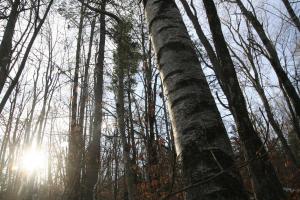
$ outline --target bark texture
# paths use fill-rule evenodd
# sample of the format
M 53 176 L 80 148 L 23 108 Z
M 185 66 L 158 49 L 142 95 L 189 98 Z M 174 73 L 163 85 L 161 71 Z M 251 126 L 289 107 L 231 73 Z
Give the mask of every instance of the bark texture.
M 238 131 L 243 147 L 246 160 L 251 161 L 249 164 L 249 169 L 256 198 L 260 200 L 267 200 L 284 199 L 284 193 L 281 184 L 271 163 L 264 145 L 253 127 L 249 117 L 245 100 L 239 84 L 231 57 L 224 37 L 222 31 L 221 25 L 214 2 L 213 0 L 203 0 L 203 2 L 206 12 L 216 51 L 221 68 L 215 70 L 222 82 L 224 92 L 227 97 L 230 109 L 236 122 Z
M 205 199 L 203 200 L 218 199 L 248 199 L 243 189 L 240 177 L 237 171 L 233 166 L 234 164 L 233 155 L 229 140 L 213 98 L 210 92 L 209 87 L 202 70 L 188 33 L 176 4 L 171 0 L 149 0 L 144 2 L 145 9 L 149 28 L 157 58 L 160 74 L 164 85 L 165 93 L 168 97 L 168 103 L 171 120 L 174 128 L 174 135 L 177 154 L 181 157 L 183 165 L 183 170 L 186 180 L 186 185 L 191 187 L 187 191 L 187 199 L 192 200 Z M 205 184 L 201 185 L 194 185 L 199 182 L 215 176 L 218 172 L 220 174 Z

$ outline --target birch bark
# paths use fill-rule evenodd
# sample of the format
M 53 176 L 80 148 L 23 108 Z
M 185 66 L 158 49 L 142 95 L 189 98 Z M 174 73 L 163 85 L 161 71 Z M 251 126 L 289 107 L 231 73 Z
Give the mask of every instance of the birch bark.
M 218 199 L 247 199 L 237 170 L 233 167 L 234 163 L 231 146 L 220 116 L 199 62 L 191 41 L 176 4 L 171 0 L 149 0 L 143 1 L 153 45 L 156 53 L 159 69 L 165 92 L 168 97 L 168 105 L 171 119 L 174 130 L 175 143 L 177 154 L 181 157 L 183 165 L 183 172 L 185 176 L 187 186 L 194 185 L 186 191 L 188 200 L 205 199 L 203 200 Z M 197 183 L 215 175 L 224 169 L 223 173 L 204 185 L 195 185 Z

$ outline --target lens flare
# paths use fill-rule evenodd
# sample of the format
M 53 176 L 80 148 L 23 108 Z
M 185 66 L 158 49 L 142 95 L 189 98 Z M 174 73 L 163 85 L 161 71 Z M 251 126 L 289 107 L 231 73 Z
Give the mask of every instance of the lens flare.
M 46 170 L 47 168 L 48 156 L 46 152 L 33 148 L 24 152 L 23 157 L 22 155 L 20 166 L 19 166 L 22 170 L 23 171 L 29 174 L 31 174 L 35 172 L 42 172 Z

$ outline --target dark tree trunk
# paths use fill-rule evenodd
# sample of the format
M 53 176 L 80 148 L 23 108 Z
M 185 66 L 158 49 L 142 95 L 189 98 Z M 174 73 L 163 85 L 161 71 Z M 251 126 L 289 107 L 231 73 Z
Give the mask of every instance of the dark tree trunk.
M 300 21 L 298 16 L 297 16 L 290 3 L 289 0 L 282 0 L 282 1 L 286 8 L 289 14 L 292 21 L 300 33 Z
M 299 163 L 298 163 L 294 154 L 288 144 L 287 140 L 286 140 L 282 131 L 279 124 L 275 118 L 272 112 L 271 106 L 266 95 L 263 87 L 260 82 L 259 77 L 259 73 L 256 66 L 255 65 L 255 61 L 253 56 L 251 52 L 250 46 L 249 46 L 245 48 L 246 54 L 251 66 L 254 73 L 254 77 L 251 73 L 250 70 L 244 61 L 239 57 L 235 53 L 231 48 L 231 51 L 235 57 L 240 63 L 241 65 L 244 69 L 246 75 L 250 80 L 252 82 L 253 86 L 259 95 L 262 101 L 268 118 L 271 125 L 273 129 L 277 135 L 282 145 L 282 147 L 287 155 L 289 159 L 292 163 L 294 165 L 295 169 L 299 167 Z
M 28 44 L 25 52 L 19 67 L 15 77 L 14 78 L 8 88 L 3 98 L 0 103 L 0 115 L 3 110 L 5 105 L 16 85 L 17 85 L 22 73 L 24 69 L 30 52 L 36 38 L 38 34 L 41 29 L 44 22 L 49 12 L 53 2 L 53 0 L 50 0 L 50 1 L 42 18 L 39 23 L 36 27 L 30 40 Z
M 78 30 L 78 34 L 76 52 L 76 56 L 75 69 L 73 83 L 71 103 L 71 120 L 69 142 L 68 162 L 67 165 L 67 178 L 66 195 L 67 195 L 66 199 L 71 200 L 79 200 L 81 195 L 81 185 L 80 187 L 81 179 L 81 173 L 82 151 L 83 147 L 82 142 L 82 137 L 81 133 L 80 128 L 77 122 L 78 97 L 79 75 L 80 62 L 81 50 L 81 46 L 83 26 L 84 14 L 84 7 L 82 4 L 80 14 L 80 20 Z
M 0 95 L 5 83 L 8 76 L 8 67 L 11 60 L 12 48 L 12 43 L 14 32 L 15 27 L 17 20 L 19 12 L 18 9 L 20 4 L 20 0 L 15 0 L 12 4 L 11 12 L 10 12 L 6 26 L 3 36 L 0 46 Z
M 96 17 L 94 17 L 91 23 L 91 30 L 90 35 L 88 52 L 87 59 L 85 64 L 85 68 L 83 85 L 81 97 L 80 102 L 80 110 L 79 125 L 81 132 L 84 136 L 84 147 L 85 145 L 86 131 L 84 131 L 84 117 L 87 122 L 87 116 L 85 117 L 85 113 L 87 114 L 85 110 L 86 105 L 88 98 L 88 92 L 89 86 L 88 88 L 89 80 L 89 74 L 91 55 L 92 49 L 94 36 L 96 21 Z M 82 182 L 86 184 L 82 187 L 84 191 L 83 194 L 87 200 L 92 200 L 93 195 L 93 186 L 96 184 L 90 184 L 89 182 L 94 179 L 87 179 L 86 174 L 87 176 L 87 174 L 83 172 L 83 177 Z M 86 167 L 87 167 L 89 174 L 90 172 L 90 163 L 88 162 Z M 83 160 L 86 161 L 86 155 L 83 151 Z M 95 177 L 96 179 L 97 177 L 97 173 Z M 81 165 L 84 166 L 84 165 L 85 164 Z
M 96 190 L 95 186 L 97 182 L 98 177 L 98 173 L 100 165 L 100 141 L 101 137 L 102 117 L 103 80 L 104 70 L 104 59 L 105 47 L 106 29 L 105 14 L 101 13 L 100 16 L 100 30 L 99 51 L 97 57 L 97 62 L 94 71 L 95 76 L 94 79 L 94 93 L 95 97 L 94 108 L 94 119 L 93 126 L 92 139 L 88 147 L 87 151 L 86 182 L 87 192 L 86 196 L 87 200 L 93 200 L 93 195 Z M 106 5 L 106 1 L 104 0 L 101 5 L 101 10 L 105 10 Z
M 287 74 L 283 69 L 280 62 L 277 52 L 272 42 L 268 37 L 264 29 L 262 24 L 259 21 L 253 14 L 252 12 L 248 11 L 244 5 L 241 0 L 236 0 L 237 3 L 244 16 L 245 16 L 247 20 L 251 23 L 253 27 L 256 31 L 268 52 L 269 55 L 268 58 L 279 80 L 279 81 L 283 86 L 293 105 L 297 116 L 300 117 L 300 98 L 295 88 L 292 83 L 289 79 Z
M 251 176 L 256 197 L 258 200 L 284 199 L 284 193 L 280 182 L 266 152 L 264 145 L 252 125 L 250 118 L 249 118 L 245 100 L 242 92 L 240 88 L 232 60 L 224 37 L 222 32 L 221 25 L 214 2 L 211 0 L 203 0 L 204 6 L 206 11 L 218 58 L 221 68 L 215 70 L 221 80 L 223 85 L 224 92 L 228 99 L 229 106 L 237 125 L 238 130 L 245 154 L 246 160 L 251 161 L 249 164 L 249 169 Z
M 128 67 L 128 53 L 129 49 L 127 49 L 128 45 L 126 40 L 127 34 L 127 30 L 126 24 L 122 22 L 118 24 L 117 43 L 118 43 L 117 58 L 118 62 L 116 72 L 117 70 L 117 89 L 116 93 L 117 105 L 116 104 L 117 114 L 118 128 L 121 138 L 123 149 L 123 156 L 125 172 L 125 177 L 127 190 L 127 194 L 128 200 L 135 200 L 137 191 L 136 186 L 134 183 L 134 175 L 131 163 L 130 152 L 130 148 L 126 138 L 125 121 L 125 117 L 124 88 L 124 80 L 125 76 L 124 70 Z

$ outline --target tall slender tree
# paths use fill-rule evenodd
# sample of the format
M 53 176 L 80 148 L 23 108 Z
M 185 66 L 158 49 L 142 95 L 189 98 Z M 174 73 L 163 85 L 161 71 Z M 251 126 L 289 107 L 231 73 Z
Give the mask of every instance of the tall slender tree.
M 221 25 L 215 5 L 213 0 L 204 0 L 203 3 L 205 8 L 217 55 L 220 62 L 220 68 L 216 70 L 222 83 L 224 91 L 228 99 L 229 106 L 236 122 L 238 131 L 244 148 L 245 156 L 247 160 L 254 160 L 249 163 L 249 169 L 253 183 L 256 198 L 261 200 L 266 199 L 284 199 L 284 193 L 281 184 L 271 163 L 267 154 L 268 154 L 261 140 L 252 125 L 248 113 L 244 97 L 239 85 L 233 62 L 232 60 L 223 35 Z M 257 159 L 258 156 L 261 157 Z
M 93 199 L 93 194 L 95 190 L 95 185 L 97 182 L 98 175 L 100 163 L 99 164 L 100 158 L 100 142 L 102 130 L 102 117 L 103 113 L 102 111 L 103 101 L 103 92 L 104 84 L 103 80 L 104 74 L 104 57 L 105 49 L 106 29 L 105 14 L 101 13 L 100 16 L 100 35 L 98 52 L 97 57 L 97 62 L 94 71 L 94 93 L 95 97 L 94 102 L 94 115 L 92 139 L 89 145 L 88 143 L 87 155 L 86 178 L 86 183 L 87 191 L 86 195 L 87 199 Z M 106 6 L 106 0 L 103 0 L 101 4 L 101 10 L 105 10 Z
M 125 79 L 126 77 L 125 70 L 130 67 L 131 59 L 135 59 L 130 57 L 131 55 L 130 48 L 132 44 L 130 40 L 130 36 L 131 26 L 124 18 L 121 23 L 117 24 L 115 31 L 114 37 L 117 44 L 117 49 L 114 55 L 114 59 L 116 66 L 115 70 L 116 72 L 116 105 L 118 126 L 118 130 L 121 137 L 122 144 L 123 148 L 123 156 L 125 172 L 125 177 L 127 189 L 127 195 L 129 200 L 133 200 L 137 199 L 137 190 L 136 185 L 134 182 L 135 178 L 134 177 L 134 172 L 132 166 L 132 162 L 130 156 L 130 150 L 129 143 L 127 139 L 130 133 L 126 134 L 125 113 L 125 101 L 124 103 L 125 95 L 124 93 L 125 89 L 125 83 L 126 85 Z M 126 81 L 131 81 L 130 79 Z
M 290 16 L 291 21 L 292 21 L 300 33 L 300 22 L 299 18 L 296 14 L 292 6 L 291 7 L 291 2 L 290 4 L 289 0 L 282 0 L 282 1 L 288 12 Z
M 268 36 L 262 24 L 252 12 L 247 9 L 241 0 L 235 0 L 241 11 L 245 17 L 251 24 L 256 31 L 261 40 L 265 47 L 268 53 L 267 57 L 275 72 L 277 76 L 280 83 L 291 100 L 293 106 L 295 110 L 296 115 L 300 118 L 300 99 L 299 95 L 296 90 L 289 78 L 287 74 L 282 67 L 278 54 L 274 45 Z
M 78 29 L 77 43 L 76 50 L 76 57 L 74 75 L 72 91 L 71 104 L 71 116 L 70 127 L 69 144 L 69 148 L 67 164 L 67 176 L 66 195 L 65 199 L 72 200 L 79 200 L 81 195 L 80 193 L 81 191 L 81 167 L 82 157 L 83 141 L 82 134 L 78 125 L 77 121 L 78 113 L 77 115 L 78 105 L 78 96 L 79 78 L 80 62 L 82 38 L 83 27 L 85 12 L 85 7 L 81 4 L 80 15 L 80 19 Z
M 0 94 L 1 92 L 8 76 L 8 69 L 12 54 L 12 44 L 15 27 L 18 18 L 19 12 L 19 8 L 21 1 L 19 0 L 14 0 L 16 1 L 12 2 L 11 9 L 5 29 L 0 46 Z
M 35 40 L 39 33 L 45 21 L 48 14 L 53 3 L 53 0 L 50 0 L 47 6 L 44 14 L 42 18 L 39 17 L 39 12 L 36 13 L 36 18 L 33 26 L 35 27 L 30 40 L 25 51 L 21 62 L 15 76 L 12 80 L 0 103 L 0 115 L 9 97 L 14 89 L 18 83 L 24 69 L 30 52 Z M 1 71 L 1 75 L 0 76 L 3 75 Z M 1 84 L 0 87 L 1 89 Z
M 248 27 L 248 40 L 240 39 L 240 43 L 236 44 L 242 48 L 245 56 L 246 56 L 246 60 L 237 55 L 237 54 L 230 45 L 228 45 L 229 49 L 234 57 L 239 63 L 242 70 L 245 75 L 250 81 L 261 99 L 263 104 L 269 121 L 274 131 L 277 135 L 282 145 L 282 147 L 289 159 L 296 169 L 299 165 L 296 159 L 294 154 L 290 148 L 278 121 L 276 120 L 272 110 L 271 105 L 267 97 L 267 95 L 263 86 L 261 78 L 261 74 L 259 68 L 263 67 L 257 63 L 258 52 L 254 51 L 252 46 L 254 42 L 254 38 L 249 26 Z M 237 37 L 242 38 L 241 34 L 238 32 L 231 32 L 233 38 Z M 236 41 L 239 39 L 233 39 Z M 248 43 L 247 41 L 252 41 Z

